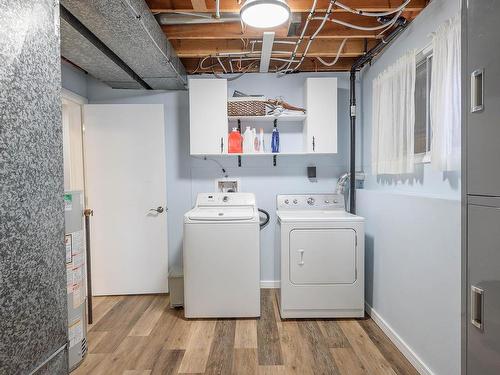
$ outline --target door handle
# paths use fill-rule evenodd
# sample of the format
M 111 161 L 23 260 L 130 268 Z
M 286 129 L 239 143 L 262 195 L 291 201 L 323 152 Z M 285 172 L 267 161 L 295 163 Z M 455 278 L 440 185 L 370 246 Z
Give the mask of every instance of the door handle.
M 313 135 L 312 140 L 312 146 L 314 152 L 315 150 L 315 138 Z
M 484 69 L 477 69 L 471 73 L 471 111 L 472 113 L 480 111 L 484 109 Z
M 156 207 L 158 208 L 153 208 L 148 211 L 153 211 L 158 213 L 160 214 L 164 212 L 164 208 L 161 206 Z
M 301 266 L 305 264 L 303 259 L 304 257 L 304 249 L 299 249 L 298 251 L 300 254 L 300 260 L 297 264 Z
M 471 324 L 480 330 L 483 330 L 484 326 L 483 318 L 484 306 L 484 290 L 473 286 L 471 286 L 471 299 L 470 303 L 471 315 Z

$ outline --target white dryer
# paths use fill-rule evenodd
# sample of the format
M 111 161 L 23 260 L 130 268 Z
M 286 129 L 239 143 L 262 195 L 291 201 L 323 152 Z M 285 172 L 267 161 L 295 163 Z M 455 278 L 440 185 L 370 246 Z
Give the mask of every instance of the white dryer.
M 280 289 L 278 294 L 281 318 L 321 318 L 364 317 L 364 218 L 346 212 L 344 208 L 344 196 L 334 194 L 308 194 L 306 195 L 278 195 L 277 200 L 277 210 L 279 234 L 279 249 L 281 268 L 281 276 Z
M 256 317 L 260 316 L 260 270 L 259 215 L 254 194 L 248 193 L 200 193 L 197 198 L 196 206 L 185 214 L 183 248 L 184 278 L 184 300 L 185 318 L 201 318 Z

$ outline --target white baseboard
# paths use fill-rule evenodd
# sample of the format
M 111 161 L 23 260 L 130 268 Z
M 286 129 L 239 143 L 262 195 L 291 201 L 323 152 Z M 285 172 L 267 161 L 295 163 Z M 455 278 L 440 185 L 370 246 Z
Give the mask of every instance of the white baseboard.
M 260 285 L 261 289 L 274 289 L 279 288 L 280 284 L 280 280 L 263 280 L 265 281 L 260 281 Z
M 365 301 L 365 308 L 367 313 L 401 352 L 416 369 L 421 375 L 435 375 L 425 363 L 421 359 L 411 348 L 377 312 L 367 303 Z

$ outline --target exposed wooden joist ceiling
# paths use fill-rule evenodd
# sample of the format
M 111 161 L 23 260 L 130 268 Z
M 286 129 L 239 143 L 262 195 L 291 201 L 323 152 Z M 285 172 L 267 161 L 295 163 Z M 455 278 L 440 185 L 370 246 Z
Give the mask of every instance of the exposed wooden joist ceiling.
M 215 59 L 208 59 L 204 66 L 211 67 L 207 70 L 200 68 L 199 63 L 204 57 L 227 53 L 240 53 L 252 50 L 252 41 L 261 40 L 264 31 L 275 31 L 275 41 L 297 41 L 301 33 L 314 0 L 287 0 L 293 14 L 293 22 L 274 29 L 256 29 L 242 26 L 240 22 L 193 24 L 175 24 L 163 25 L 162 28 L 181 59 L 189 73 L 202 73 L 208 71 L 224 71 Z M 298 71 L 348 71 L 353 61 L 382 40 L 384 34 L 380 34 L 380 30 L 358 30 L 328 21 L 312 43 L 303 62 Z M 154 14 L 170 14 L 178 12 L 214 14 L 215 10 L 215 0 L 145 0 Z M 402 4 L 405 0 L 340 0 L 343 4 L 358 10 L 379 12 L 393 10 Z M 339 7 L 335 7 L 332 17 L 338 20 L 364 27 L 370 27 L 381 25 L 376 18 L 351 13 Z M 413 20 L 427 4 L 429 0 L 411 0 L 401 15 L 409 21 Z M 272 58 L 287 58 L 295 46 L 288 44 L 274 44 Z M 220 0 L 220 13 L 239 13 L 240 5 L 237 0 Z M 307 29 L 305 38 L 299 48 L 297 58 L 301 57 L 308 39 L 318 27 L 321 21 L 312 19 Z M 337 64 L 330 67 L 321 64 L 317 58 L 324 58 L 329 61 L 336 56 L 343 39 L 348 39 L 343 49 Z M 318 0 L 315 16 L 323 16 L 330 0 Z M 270 72 L 284 63 L 275 61 L 270 64 Z M 248 71 L 258 71 L 259 67 L 258 63 L 252 65 Z M 226 70 L 230 71 L 228 59 L 222 59 Z M 241 62 L 239 68 L 245 69 L 251 62 Z M 260 44 L 256 42 L 253 51 L 259 52 Z M 233 65 L 234 70 L 238 72 L 238 66 Z M 258 57 L 258 52 L 249 56 Z
M 166 13 L 183 11 L 184 12 L 190 12 L 194 11 L 193 2 L 199 3 L 205 1 L 203 0 L 146 0 L 150 8 L 153 13 Z M 384 11 L 393 9 L 402 4 L 402 0 L 343 0 L 342 2 L 350 7 L 366 11 Z M 312 0 L 289 0 L 287 2 L 292 12 L 309 12 L 312 5 Z M 241 5 L 237 0 L 220 0 L 220 12 L 239 12 Z M 428 0 L 412 0 L 406 8 L 409 11 L 413 11 L 420 12 L 427 4 Z M 329 0 L 318 0 L 317 12 L 325 12 L 329 4 Z M 215 0 L 205 0 L 206 8 L 205 12 L 215 12 Z M 335 8 L 333 12 L 344 13 L 347 12 L 341 8 Z

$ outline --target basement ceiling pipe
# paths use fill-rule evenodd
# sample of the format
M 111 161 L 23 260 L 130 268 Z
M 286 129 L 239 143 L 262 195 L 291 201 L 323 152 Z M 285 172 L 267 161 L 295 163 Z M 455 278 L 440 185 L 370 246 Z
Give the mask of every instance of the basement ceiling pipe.
M 350 213 L 355 214 L 356 212 L 355 182 L 356 166 L 356 92 L 355 88 L 356 80 L 356 72 L 372 61 L 377 55 L 405 29 L 408 24 L 407 20 L 403 17 L 399 17 L 395 24 L 397 26 L 388 36 L 383 38 L 382 41 L 362 56 L 357 59 L 353 64 L 350 71 L 350 188 L 349 192 L 350 196 Z
M 157 21 L 160 25 L 171 25 L 194 24 L 210 24 L 231 23 L 240 22 L 240 18 L 239 14 L 235 13 L 224 13 L 218 18 L 206 13 L 197 13 L 177 12 L 172 13 L 165 13 L 157 14 L 155 17 Z

